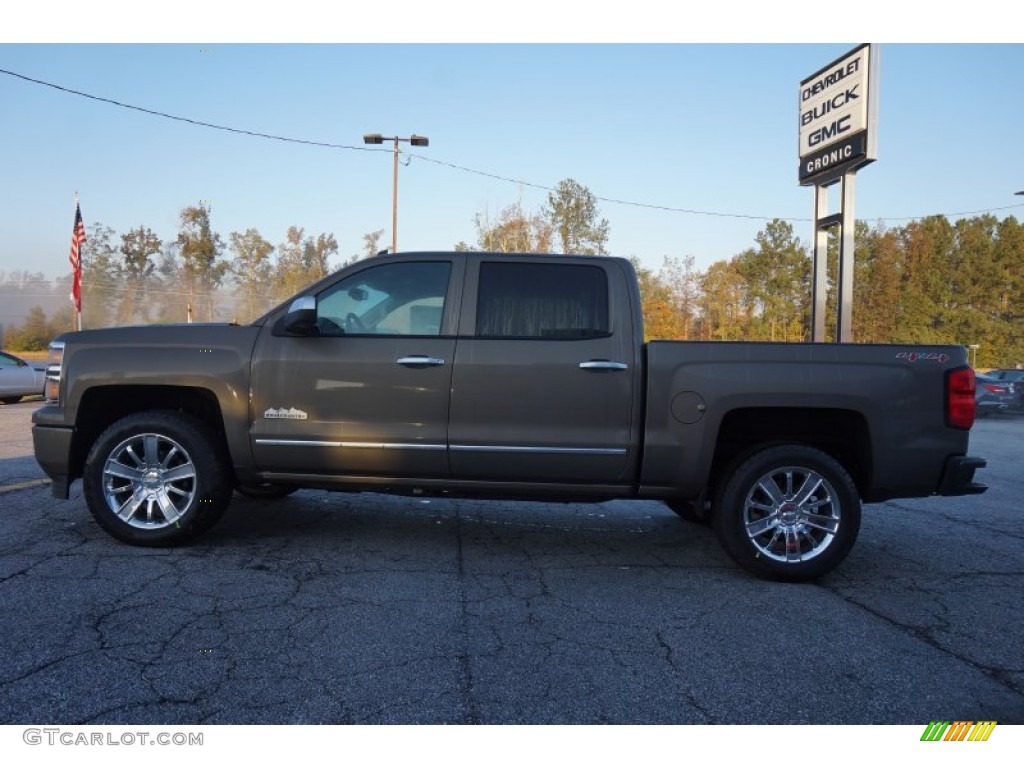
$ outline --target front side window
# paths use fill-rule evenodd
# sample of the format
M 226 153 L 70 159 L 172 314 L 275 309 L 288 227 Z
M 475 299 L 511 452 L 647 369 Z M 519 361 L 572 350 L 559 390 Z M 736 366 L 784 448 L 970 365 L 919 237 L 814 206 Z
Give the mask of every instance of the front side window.
M 317 303 L 317 327 L 320 335 L 391 335 L 440 336 L 445 301 L 451 270 L 451 262 L 409 262 L 379 265 L 354 274 L 320 294 Z
M 608 288 L 604 270 L 596 266 L 553 264 L 485 262 L 480 265 L 479 294 L 476 321 L 477 337 L 564 340 L 595 338 L 609 335 Z

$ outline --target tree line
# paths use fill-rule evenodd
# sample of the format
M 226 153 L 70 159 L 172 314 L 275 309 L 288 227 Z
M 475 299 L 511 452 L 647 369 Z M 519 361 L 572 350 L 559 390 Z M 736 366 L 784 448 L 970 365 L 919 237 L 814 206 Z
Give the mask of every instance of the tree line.
M 1021 308 L 1024 279 L 1024 226 L 1013 217 L 978 216 L 951 221 L 939 214 L 893 228 L 857 221 L 854 291 L 853 332 L 856 342 L 978 344 L 978 367 L 1012 366 L 1024 362 L 1024 313 Z M 88 328 L 135 323 L 228 320 L 247 323 L 334 269 L 377 253 L 383 229 L 364 234 L 361 251 L 334 265 L 339 245 L 333 233 L 307 235 L 302 227 L 290 226 L 281 243 L 273 244 L 253 228 L 229 234 L 226 243 L 212 228 L 209 208 L 198 204 L 181 210 L 177 237 L 167 242 L 143 224 L 120 235 L 101 224 L 91 225 L 83 252 L 83 326 Z M 647 268 L 635 257 L 648 339 L 810 341 L 811 332 L 811 253 L 786 220 L 768 221 L 749 249 L 698 271 L 693 256 L 664 256 L 660 269 Z M 571 178 L 559 183 L 538 210 L 528 211 L 519 203 L 474 215 L 475 242 L 456 242 L 455 250 L 606 255 L 610 223 L 601 216 L 594 194 Z M 34 306 L 23 325 L 7 329 L 5 346 L 18 349 L 44 348 L 50 337 L 71 328 L 71 312 L 63 307 L 47 319 L 42 309 Z M 829 246 L 828 338 L 835 338 L 837 243 Z M 62 277 L 53 283 L 55 292 L 69 281 Z M 0 294 L 11 286 L 0 282 Z

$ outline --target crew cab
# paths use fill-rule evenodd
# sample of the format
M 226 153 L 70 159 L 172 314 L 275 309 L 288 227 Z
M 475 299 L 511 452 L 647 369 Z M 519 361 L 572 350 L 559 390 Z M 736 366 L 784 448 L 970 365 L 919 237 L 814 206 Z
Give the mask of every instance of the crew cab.
M 974 378 L 963 348 L 953 346 L 644 341 L 640 296 L 634 268 L 625 258 L 425 251 L 379 256 L 335 272 L 249 325 L 216 324 L 127 327 L 66 333 L 51 345 L 45 406 L 33 414 L 35 452 L 58 498 L 67 499 L 71 482 L 81 477 L 85 501 L 98 524 L 121 541 L 144 546 L 178 545 L 215 525 L 234 493 L 281 498 L 298 488 L 540 500 L 660 499 L 684 518 L 711 523 L 723 547 L 740 565 L 758 576 L 793 581 L 817 578 L 838 566 L 858 535 L 862 501 L 984 492 L 974 475 L 986 462 L 966 454 L 975 409 Z

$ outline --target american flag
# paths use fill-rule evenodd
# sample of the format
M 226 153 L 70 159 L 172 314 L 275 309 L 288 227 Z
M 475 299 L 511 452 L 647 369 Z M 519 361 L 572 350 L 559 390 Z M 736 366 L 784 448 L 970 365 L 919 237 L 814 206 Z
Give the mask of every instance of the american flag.
M 70 251 L 69 260 L 73 270 L 73 287 L 70 298 L 75 307 L 77 312 L 81 313 L 81 286 L 82 268 L 80 247 L 86 240 L 84 225 L 79 205 L 76 201 L 76 212 Z

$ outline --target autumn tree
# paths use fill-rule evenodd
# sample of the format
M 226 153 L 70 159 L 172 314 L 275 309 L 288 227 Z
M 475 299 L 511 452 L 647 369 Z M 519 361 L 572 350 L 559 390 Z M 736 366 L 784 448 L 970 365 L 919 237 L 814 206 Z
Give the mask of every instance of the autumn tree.
M 885 229 L 882 225 L 872 229 L 864 222 L 857 222 L 854 273 L 852 327 L 853 337 L 857 342 L 874 343 L 886 343 L 895 337 L 898 320 L 902 266 L 899 231 Z M 834 309 L 834 303 L 830 303 L 830 309 Z
M 162 242 L 150 229 L 140 225 L 138 229 L 134 229 L 121 236 L 122 243 L 120 250 L 122 257 L 121 273 L 125 281 L 124 293 L 117 314 L 116 320 L 119 325 L 126 325 L 138 320 L 149 323 L 150 317 L 149 309 L 146 299 L 147 283 L 155 267 L 152 257 L 160 253 Z
M 41 306 L 35 305 L 29 311 L 23 323 L 19 326 L 14 326 L 6 330 L 3 343 L 6 348 L 19 351 L 30 352 L 46 350 L 52 337 L 45 313 Z
M 570 178 L 559 182 L 554 191 L 549 193 L 544 214 L 556 233 L 562 254 L 605 255 L 609 228 L 608 220 L 599 217 L 596 197 L 587 188 Z
M 224 248 L 223 242 L 219 235 L 211 230 L 210 209 L 201 205 L 185 207 L 180 213 L 180 226 L 177 242 L 180 259 L 180 277 L 189 305 L 193 307 L 198 320 L 213 320 L 215 315 L 214 290 L 221 285 L 230 265 L 220 258 Z
M 794 233 L 792 225 L 780 219 L 771 220 L 756 237 L 757 248 L 746 250 L 737 257 L 736 269 L 743 279 L 747 293 L 747 304 L 753 308 L 750 331 L 752 339 L 779 341 L 800 341 L 808 337 L 810 304 L 810 258 Z
M 482 251 L 509 253 L 548 253 L 551 249 L 552 228 L 550 222 L 540 213 L 529 214 L 523 210 L 522 205 L 518 202 L 503 208 L 495 220 L 491 220 L 487 214 L 477 214 L 474 221 L 477 232 L 477 244 Z
M 122 301 L 124 275 L 122 259 L 113 242 L 115 230 L 98 222 L 88 227 L 86 240 L 81 249 L 82 269 L 82 328 L 97 328 L 112 325 L 116 316 L 116 312 Z
M 638 258 L 633 257 L 631 261 L 636 272 L 644 324 L 644 333 L 645 341 L 660 339 L 680 339 L 683 332 L 680 308 L 673 287 L 660 272 L 656 272 L 643 266 Z
M 315 238 L 305 236 L 304 228 L 292 226 L 287 229 L 285 241 L 278 246 L 278 257 L 274 278 L 276 299 L 284 299 L 299 292 L 309 284 L 326 276 L 330 271 L 329 259 L 338 253 L 338 244 L 332 232 L 321 234 Z
M 302 266 L 306 276 L 307 283 L 314 282 L 327 276 L 330 272 L 330 258 L 337 255 L 338 245 L 333 233 L 322 233 L 315 238 L 310 237 L 303 242 L 302 255 Z
M 274 249 L 273 245 L 263 238 L 255 228 L 250 228 L 243 233 L 233 232 L 229 234 L 229 247 L 234 256 L 230 266 L 236 285 L 236 297 L 243 302 L 244 310 L 242 314 L 245 322 L 250 322 L 269 308 L 271 303 L 268 296 L 273 267 L 270 256 Z
M 751 320 L 751 310 L 746 283 L 738 267 L 738 257 L 728 260 L 720 260 L 710 265 L 700 281 L 699 316 L 697 337 L 706 340 L 733 341 L 747 339 Z

